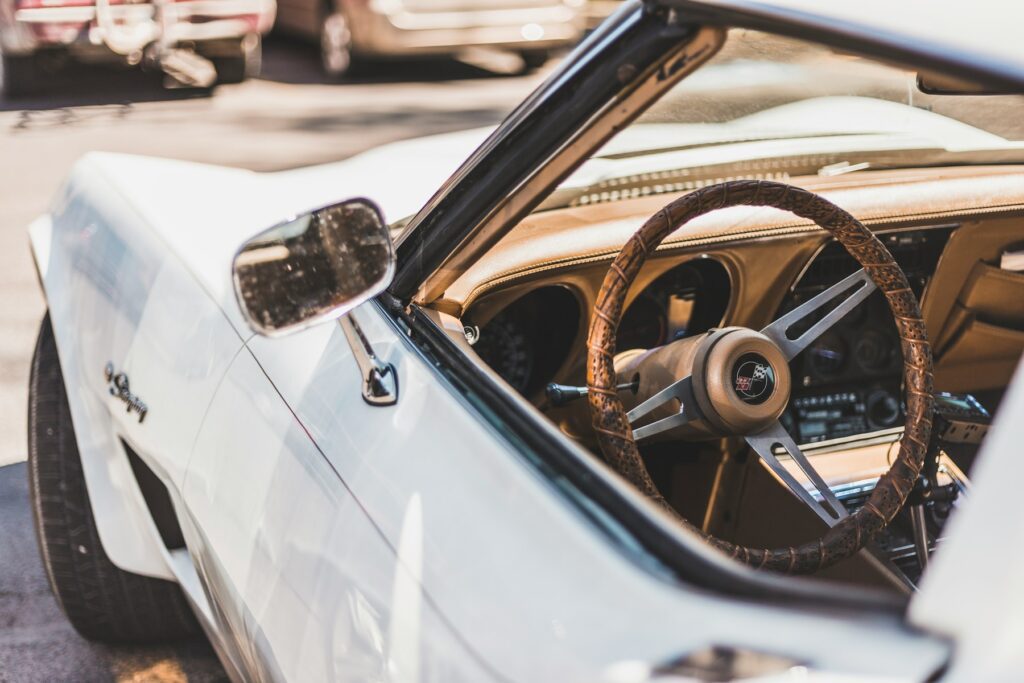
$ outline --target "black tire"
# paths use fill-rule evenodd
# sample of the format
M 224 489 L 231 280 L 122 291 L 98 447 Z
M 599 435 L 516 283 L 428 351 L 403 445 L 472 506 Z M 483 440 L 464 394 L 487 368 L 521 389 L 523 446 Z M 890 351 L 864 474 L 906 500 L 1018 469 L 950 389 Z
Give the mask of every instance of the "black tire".
M 217 72 L 217 84 L 235 84 L 243 82 L 247 76 L 247 60 L 243 57 L 224 57 L 211 59 Z
M 262 44 L 258 36 L 251 36 L 247 39 L 255 39 L 255 44 L 247 49 L 244 38 L 239 46 L 238 53 L 228 56 L 219 56 L 211 58 L 217 73 L 217 84 L 235 84 L 240 83 L 247 79 L 259 75 L 262 65 Z
M 48 314 L 42 322 L 31 367 L 29 395 L 28 462 L 30 497 L 39 548 L 51 587 L 58 603 L 75 629 L 86 638 L 110 642 L 149 642 L 175 640 L 199 634 L 199 627 L 178 585 L 173 582 L 136 575 L 119 569 L 110 561 L 99 540 L 81 464 L 50 319 Z
M 36 65 L 35 55 L 16 56 L 3 54 L 0 58 L 0 94 L 6 97 L 18 97 L 33 94 L 39 88 L 39 75 Z

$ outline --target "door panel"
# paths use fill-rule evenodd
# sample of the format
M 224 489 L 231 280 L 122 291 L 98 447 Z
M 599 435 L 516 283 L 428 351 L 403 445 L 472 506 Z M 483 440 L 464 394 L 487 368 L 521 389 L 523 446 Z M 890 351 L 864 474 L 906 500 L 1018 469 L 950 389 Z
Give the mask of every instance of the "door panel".
M 933 557 L 918 593 L 912 597 L 909 619 L 921 628 L 944 635 L 957 644 L 953 661 L 943 681 L 957 682 L 1018 680 L 1024 668 L 1024 653 L 1019 646 L 1024 633 L 1024 613 L 1018 608 L 1024 598 L 1024 575 L 1020 570 L 1024 557 L 1024 528 L 1017 508 L 1024 471 L 1021 445 L 1024 437 L 1024 362 L 1020 362 L 971 473 L 972 486 L 970 496 L 959 502 L 946 530 L 946 538 Z
M 344 334 L 337 324 L 324 325 L 279 339 L 253 339 L 249 344 L 261 365 L 345 485 L 346 490 L 371 519 L 392 549 L 403 547 L 411 508 L 419 507 L 422 524 L 422 551 L 418 574 L 425 595 L 472 650 L 504 679 L 519 681 L 592 681 L 612 679 L 631 662 L 663 663 L 715 645 L 733 645 L 862 674 L 922 677 L 944 661 L 944 645 L 906 632 L 897 617 L 881 616 L 854 624 L 847 619 L 747 603 L 687 589 L 653 566 L 632 561 L 626 548 L 601 533 L 583 511 L 568 504 L 554 482 L 526 459 L 408 342 L 371 301 L 352 313 L 377 355 L 397 369 L 399 393 L 395 406 L 373 408 L 361 400 L 359 375 Z
M 244 351 L 233 363 L 214 400 L 197 443 L 186 480 L 185 497 L 191 520 L 204 541 L 197 562 L 208 590 L 220 607 L 220 628 L 253 679 L 307 681 L 485 681 L 491 678 L 464 649 L 422 595 L 417 578 L 422 555 L 422 518 L 414 501 L 407 505 L 398 544 L 389 544 L 367 517 L 272 386 L 252 355 Z

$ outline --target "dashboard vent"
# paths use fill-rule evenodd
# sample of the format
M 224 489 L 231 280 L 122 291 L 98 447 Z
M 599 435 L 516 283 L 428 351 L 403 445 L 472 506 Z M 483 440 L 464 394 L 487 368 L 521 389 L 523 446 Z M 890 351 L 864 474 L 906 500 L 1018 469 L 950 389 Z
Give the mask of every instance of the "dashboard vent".
M 780 182 L 788 182 L 790 178 L 789 172 L 767 172 L 761 173 L 732 175 L 725 177 L 714 177 L 680 180 L 677 173 L 653 173 L 621 179 L 595 187 L 594 191 L 572 198 L 567 205 L 573 207 L 614 202 L 654 195 L 686 192 L 727 181 L 744 180 L 768 180 Z

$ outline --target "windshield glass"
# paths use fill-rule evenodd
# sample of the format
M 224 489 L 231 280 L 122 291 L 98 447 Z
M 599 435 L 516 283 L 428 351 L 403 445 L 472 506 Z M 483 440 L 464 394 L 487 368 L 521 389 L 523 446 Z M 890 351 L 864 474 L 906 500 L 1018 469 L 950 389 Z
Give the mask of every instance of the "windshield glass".
M 542 209 L 603 202 L 644 195 L 683 191 L 732 178 L 763 178 L 781 180 L 803 175 L 831 175 L 859 171 L 941 165 L 1024 163 L 1024 119 L 1020 116 L 1022 96 L 930 95 L 918 89 L 916 72 L 877 63 L 814 44 L 752 31 L 733 29 L 719 54 L 660 99 L 640 119 L 610 141 L 546 200 Z

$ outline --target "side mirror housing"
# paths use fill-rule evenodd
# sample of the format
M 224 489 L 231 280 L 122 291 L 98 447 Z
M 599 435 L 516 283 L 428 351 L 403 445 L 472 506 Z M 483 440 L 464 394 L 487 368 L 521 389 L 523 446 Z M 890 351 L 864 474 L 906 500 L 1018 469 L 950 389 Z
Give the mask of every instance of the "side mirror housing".
M 377 206 L 366 199 L 353 199 L 298 216 L 261 233 L 244 244 L 233 259 L 233 277 L 237 299 L 250 327 L 260 335 L 271 336 L 283 334 L 337 318 L 381 292 L 390 284 L 395 272 L 395 252 L 389 231 Z

